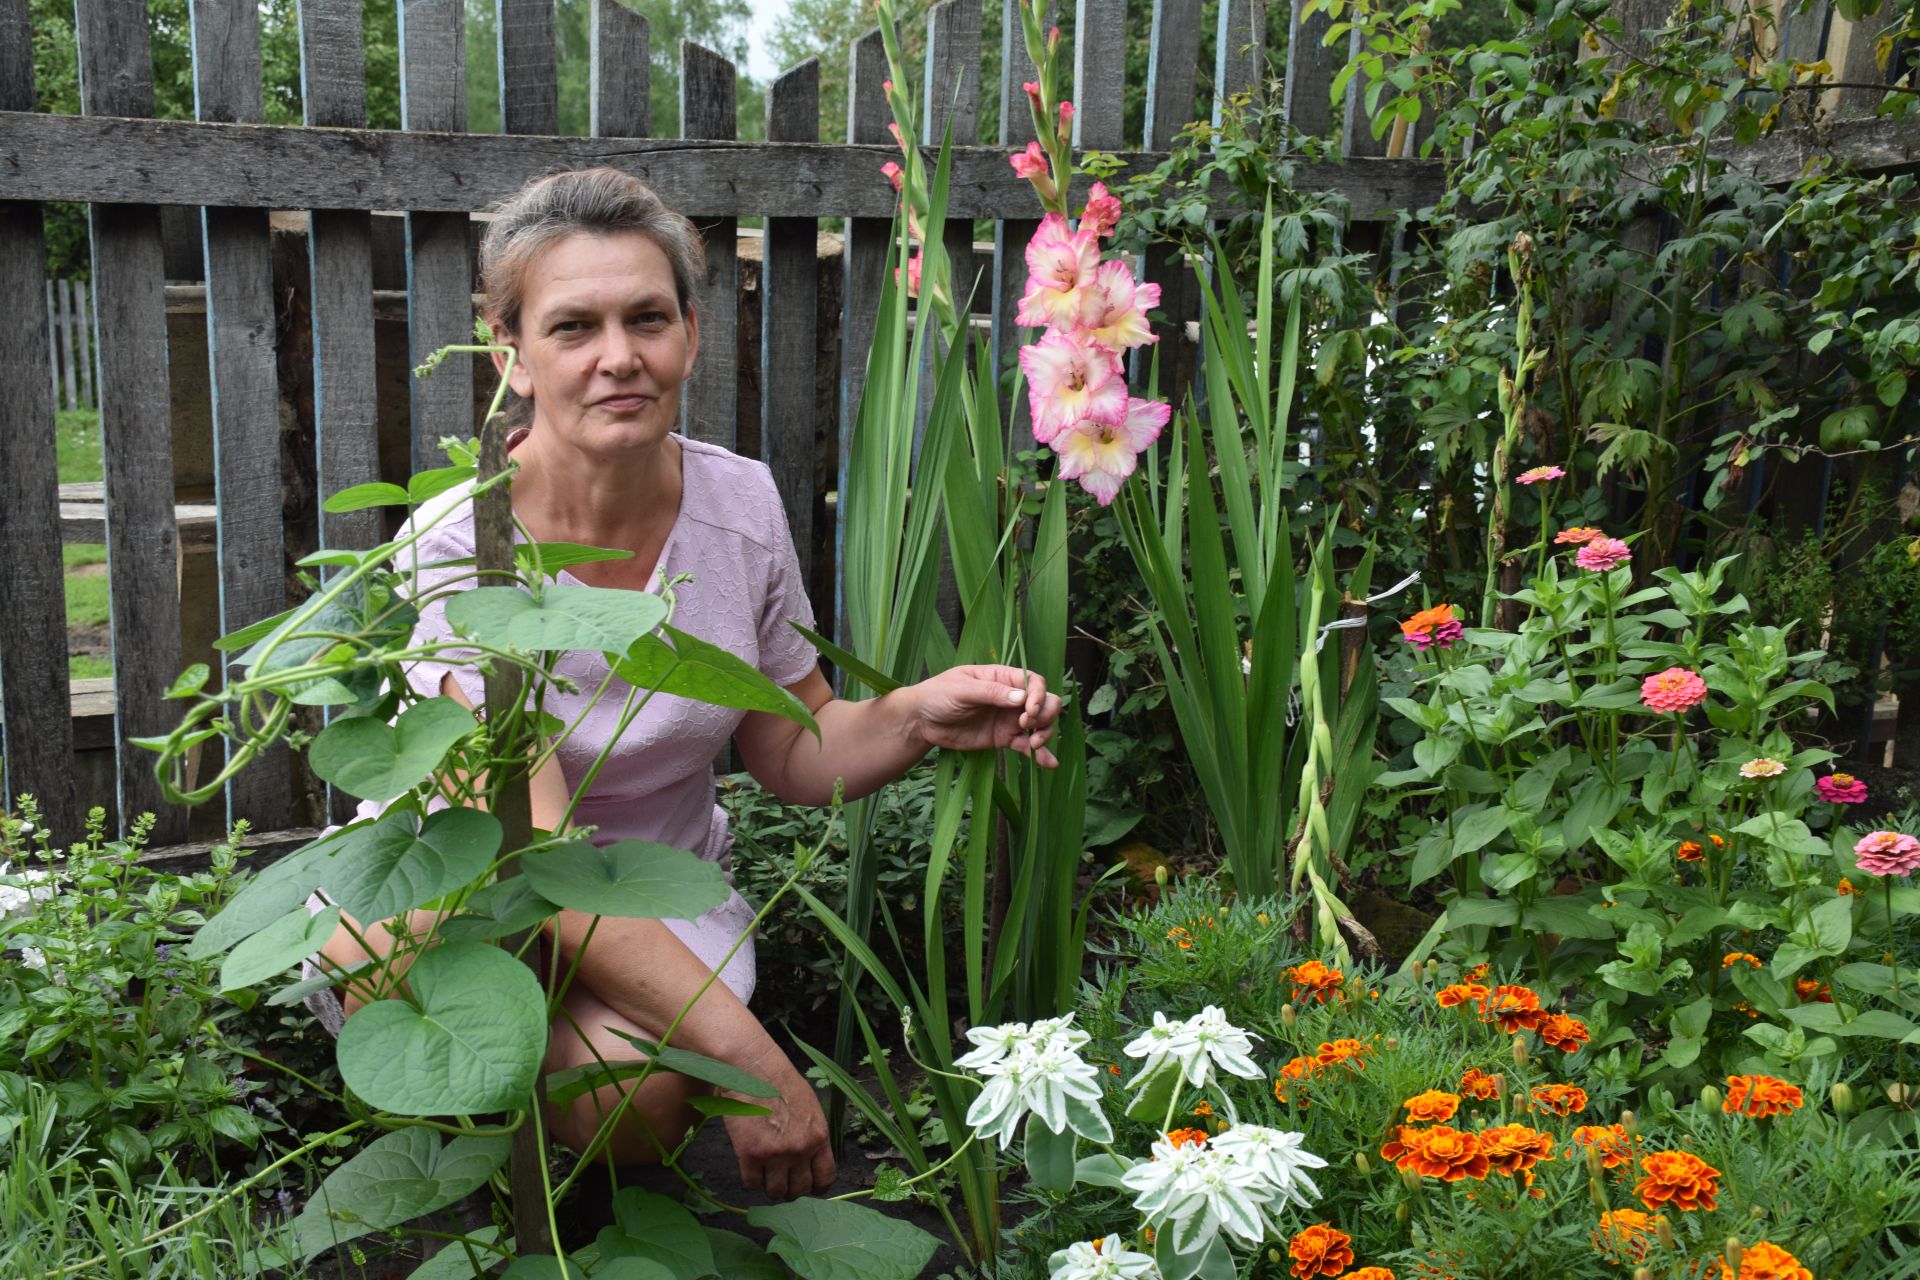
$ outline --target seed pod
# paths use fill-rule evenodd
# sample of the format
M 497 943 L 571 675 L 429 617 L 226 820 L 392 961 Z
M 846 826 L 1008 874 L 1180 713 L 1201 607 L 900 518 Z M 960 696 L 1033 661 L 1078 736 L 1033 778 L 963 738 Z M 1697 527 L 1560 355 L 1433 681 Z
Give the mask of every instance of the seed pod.
M 1702 1088 L 1700 1095 L 1700 1104 L 1707 1111 L 1721 1111 L 1725 1100 L 1724 1092 L 1716 1086 L 1708 1085 Z
M 1852 1089 L 1846 1082 L 1835 1082 L 1830 1091 L 1830 1097 L 1834 1111 L 1840 1115 L 1849 1115 L 1854 1108 L 1855 1101 Z
M 1354 1155 L 1354 1163 L 1358 1172 L 1364 1176 L 1370 1173 L 1370 1160 L 1365 1151 L 1356 1151 Z

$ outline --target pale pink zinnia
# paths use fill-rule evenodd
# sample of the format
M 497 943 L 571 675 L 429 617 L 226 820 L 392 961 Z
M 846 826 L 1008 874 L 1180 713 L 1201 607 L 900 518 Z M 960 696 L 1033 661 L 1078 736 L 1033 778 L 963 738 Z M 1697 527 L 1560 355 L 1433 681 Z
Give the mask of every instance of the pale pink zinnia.
M 1603 536 L 1587 542 L 1581 546 L 1576 556 L 1576 564 L 1583 569 L 1599 572 L 1609 571 L 1629 561 L 1631 557 L 1630 549 L 1624 541 Z
M 1582 545 L 1604 537 L 1603 531 L 1596 527 L 1576 526 L 1560 531 L 1553 540 L 1558 545 Z
M 1786 764 L 1772 758 L 1760 757 L 1748 761 L 1741 765 L 1739 771 L 1742 777 L 1751 780 L 1768 779 L 1778 777 L 1786 771 Z
M 1121 201 L 1110 193 L 1103 183 L 1095 182 L 1091 188 L 1088 201 L 1081 215 L 1079 229 L 1101 237 L 1112 235 L 1123 211 Z
M 1088 233 L 1069 231 L 1062 215 L 1049 212 L 1030 241 L 1025 254 L 1030 273 L 1016 318 L 1020 325 L 1070 329 L 1079 326 L 1087 300 L 1085 291 L 1094 283 L 1100 255 L 1096 237 Z
M 1046 175 L 1049 171 L 1049 163 L 1046 154 L 1038 142 L 1030 142 L 1024 152 L 1014 154 L 1009 159 L 1012 167 L 1021 179 L 1031 179 L 1037 176 Z
M 1082 322 L 1085 331 L 1095 344 L 1115 353 L 1158 341 L 1151 331 L 1147 312 L 1160 304 L 1161 286 L 1154 283 L 1136 283 L 1126 260 L 1113 259 L 1098 266 L 1093 284 L 1083 291 Z
M 1540 482 L 1563 478 L 1567 473 L 1561 468 L 1553 464 L 1529 469 L 1516 477 L 1516 483 L 1526 487 Z
M 1856 862 L 1861 871 L 1878 876 L 1909 876 L 1920 867 L 1920 841 L 1911 835 L 1890 831 L 1875 831 L 1862 838 L 1855 845 Z
M 1866 801 L 1868 794 L 1866 784 L 1858 778 L 1846 773 L 1836 773 L 1816 780 L 1814 789 L 1821 799 L 1834 804 L 1860 804 Z
M 1134 471 L 1138 454 L 1152 445 L 1170 417 L 1170 404 L 1131 397 L 1123 422 L 1117 425 L 1083 421 L 1059 433 L 1051 443 L 1059 459 L 1058 476 L 1064 479 L 1075 479 L 1103 506 L 1111 504 L 1122 482 Z
M 1049 444 L 1055 435 L 1077 423 L 1089 420 L 1115 426 L 1122 425 L 1128 410 L 1127 388 L 1116 357 L 1094 345 L 1083 333 L 1054 331 L 1047 333 L 1039 342 L 1020 348 L 1019 361 L 1030 386 L 1030 404 L 1033 433 L 1038 443 Z
M 1642 685 L 1642 702 L 1656 712 L 1683 712 L 1700 704 L 1707 697 L 1707 686 L 1700 675 L 1686 668 L 1673 667 L 1659 673 L 1646 677 Z

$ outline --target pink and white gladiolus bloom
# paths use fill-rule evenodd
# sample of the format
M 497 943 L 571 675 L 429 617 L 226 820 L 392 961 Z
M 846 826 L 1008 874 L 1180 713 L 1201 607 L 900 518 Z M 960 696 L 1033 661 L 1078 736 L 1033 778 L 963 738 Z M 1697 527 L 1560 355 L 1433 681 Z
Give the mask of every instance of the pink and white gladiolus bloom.
M 1016 316 L 1018 324 L 1068 330 L 1078 327 L 1087 301 L 1086 290 L 1095 283 L 1100 255 L 1096 237 L 1088 233 L 1070 231 L 1063 216 L 1057 213 L 1048 213 L 1025 250 L 1030 276 Z
M 1150 327 L 1147 312 L 1160 303 L 1161 286 L 1153 283 L 1141 284 L 1135 281 L 1128 263 L 1121 258 L 1099 264 L 1092 284 L 1084 291 L 1081 311 L 1084 329 L 1096 344 L 1115 353 L 1158 341 Z
M 1010 164 L 1019 177 L 1029 180 L 1049 174 L 1049 163 L 1046 154 L 1038 142 L 1030 142 L 1024 152 L 1018 153 L 1010 157 Z
M 1170 417 L 1171 405 L 1137 398 L 1128 399 L 1126 418 L 1118 425 L 1081 421 L 1054 436 L 1051 444 L 1059 460 L 1058 474 L 1061 479 L 1076 479 L 1102 506 L 1111 505 L 1121 485 L 1135 471 L 1138 455 L 1153 444 Z
M 1029 384 L 1030 406 L 1034 436 L 1039 443 L 1048 444 L 1072 425 L 1088 421 L 1122 426 L 1128 411 L 1127 389 L 1116 357 L 1092 343 L 1083 333 L 1055 331 L 1047 333 L 1039 342 L 1020 348 L 1019 361 Z

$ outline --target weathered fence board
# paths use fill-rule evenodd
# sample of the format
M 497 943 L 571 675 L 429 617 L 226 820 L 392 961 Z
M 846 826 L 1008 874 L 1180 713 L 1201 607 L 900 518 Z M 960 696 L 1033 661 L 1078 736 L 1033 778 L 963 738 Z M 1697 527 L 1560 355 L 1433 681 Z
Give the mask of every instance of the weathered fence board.
M 996 374 L 1006 369 L 1028 337 L 1015 320 L 1027 277 L 1024 252 L 1039 224 L 1036 218 L 1002 218 L 995 221 L 989 345 Z M 1003 57 L 1002 61 L 999 141 L 1005 153 L 1021 150 L 1036 139 L 1024 84 L 1035 79 L 1037 72 L 1026 48 L 1018 0 L 1002 0 Z M 1016 396 L 1005 410 L 1011 431 L 1017 439 L 1030 425 L 1025 395 Z
M 1326 41 L 1325 37 L 1332 24 L 1332 15 L 1324 8 L 1303 19 L 1303 5 L 1295 4 L 1290 11 L 1290 26 L 1282 95 L 1282 109 L 1287 122 L 1303 133 L 1317 136 L 1328 132 L 1332 123 L 1331 88 L 1343 60 Z
M 1149 152 L 1169 151 L 1182 130 L 1192 121 L 1201 33 L 1201 0 L 1154 0 L 1143 146 Z M 1198 285 L 1181 252 L 1170 245 L 1154 244 L 1146 252 L 1142 278 L 1161 284 L 1161 312 L 1167 319 L 1153 324 L 1158 340 L 1150 357 L 1132 362 L 1134 383 L 1144 386 L 1153 368 L 1158 367 L 1161 386 L 1172 388 L 1188 385 L 1195 362 L 1193 345 L 1187 339 L 1185 320 L 1198 314 Z
M 497 0 L 498 55 L 503 129 L 508 134 L 554 135 L 560 133 L 555 44 L 554 0 Z
M 761 430 L 762 458 L 772 469 L 800 559 L 802 580 L 811 582 L 816 471 L 815 319 L 818 301 L 817 224 L 814 220 L 777 218 L 767 220 L 762 273 L 762 381 Z M 769 88 L 766 100 L 766 137 L 773 142 L 817 142 L 819 137 L 819 62 L 813 58 L 782 74 Z
M 1219 123 L 1224 105 L 1239 95 L 1258 96 L 1265 82 L 1265 6 L 1262 0 L 1220 0 L 1216 35 L 1214 123 Z
M 57 457 L 54 426 L 56 390 L 42 379 L 52 360 L 46 299 L 44 219 L 38 203 L 0 201 L 0 296 L 12 300 L 0 313 L 0 381 L 11 389 L 0 397 L 0 758 L 0 810 L 19 793 L 34 794 L 57 839 L 80 830 L 83 814 L 74 784 L 73 747 L 57 504 Z M 31 110 L 36 100 L 28 0 L 0 0 L 0 108 Z
M 65 393 L 65 408 L 74 409 L 81 407 L 79 367 L 82 363 L 78 338 L 80 327 L 73 280 L 61 280 L 55 293 L 58 309 L 56 324 L 61 340 L 61 368 Z
M 950 130 L 953 146 L 973 145 L 977 140 L 979 127 L 981 40 L 981 0 L 942 0 L 929 13 L 925 68 L 925 142 L 936 149 Z M 976 297 L 971 218 L 949 216 L 943 240 L 950 261 L 956 295 L 954 305 L 966 308 L 970 297 Z M 922 383 L 927 395 L 932 395 L 932 378 L 928 375 Z
M 736 333 L 738 312 L 737 218 L 725 217 L 699 220 L 706 251 L 705 273 L 699 287 L 696 308 L 702 338 L 693 378 L 683 393 L 682 428 L 689 437 L 731 448 L 736 443 L 738 406 Z M 694 42 L 681 41 L 680 109 L 682 138 L 733 139 L 737 133 L 735 69 L 730 61 Z
M 647 19 L 616 0 L 592 0 L 590 43 L 590 132 L 596 138 L 644 138 L 652 135 L 650 104 L 650 28 Z
M 1077 0 L 1074 32 L 1074 103 L 1073 137 L 1076 148 L 1116 151 L 1124 147 L 1124 103 L 1126 80 L 1126 0 Z
M 128 738 L 167 734 L 178 717 L 162 695 L 179 673 L 181 650 L 177 594 L 177 536 L 173 519 L 171 418 L 166 367 L 164 272 L 159 213 L 151 204 L 93 205 L 89 211 L 94 307 L 100 342 L 98 361 L 113 646 L 118 808 L 122 826 L 146 810 L 155 813 L 154 841 L 171 844 L 186 835 L 185 809 L 164 804 L 149 753 L 128 746 Z M 76 16 L 82 108 L 87 114 L 132 117 L 151 113 L 154 99 L 145 4 L 140 0 L 77 0 Z

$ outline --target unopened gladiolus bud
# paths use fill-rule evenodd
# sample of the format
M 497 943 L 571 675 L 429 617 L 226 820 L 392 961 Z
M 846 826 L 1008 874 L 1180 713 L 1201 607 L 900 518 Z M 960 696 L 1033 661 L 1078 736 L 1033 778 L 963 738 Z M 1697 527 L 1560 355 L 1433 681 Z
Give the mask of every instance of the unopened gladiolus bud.
M 905 152 L 906 148 L 906 143 L 899 126 L 897 122 L 889 122 L 887 128 L 898 146 Z
M 1854 1106 L 1854 1095 L 1852 1089 L 1846 1082 L 1835 1082 L 1830 1091 L 1830 1096 L 1833 1107 L 1837 1114 L 1845 1115 L 1850 1113 Z
M 1511 1043 L 1512 1057 L 1516 1065 L 1525 1066 L 1529 1060 L 1529 1055 L 1525 1039 L 1520 1036 L 1516 1036 Z
M 1073 104 L 1069 101 L 1061 101 L 1058 112 L 1058 136 L 1063 143 L 1071 140 L 1071 125 L 1075 110 Z
M 893 162 L 883 165 L 881 171 L 888 179 L 896 192 L 903 191 L 903 171 L 900 165 Z
M 1672 1250 L 1677 1246 L 1671 1225 L 1663 1215 L 1655 1218 L 1655 1233 L 1664 1249 Z
M 1364 1176 L 1370 1173 L 1370 1161 L 1365 1151 L 1356 1151 L 1354 1155 L 1354 1161 L 1357 1171 Z
M 1061 29 L 1056 25 L 1050 29 L 1047 40 L 1047 47 L 1050 53 L 1058 50 L 1061 39 Z
M 1700 1096 L 1700 1103 L 1702 1108 L 1710 1112 L 1720 1110 L 1724 1102 L 1724 1093 L 1716 1086 L 1709 1085 L 1702 1088 Z
M 884 94 L 891 95 L 894 88 L 894 83 L 890 80 L 883 80 L 882 86 Z

